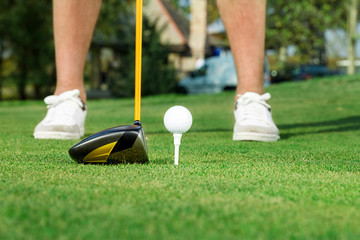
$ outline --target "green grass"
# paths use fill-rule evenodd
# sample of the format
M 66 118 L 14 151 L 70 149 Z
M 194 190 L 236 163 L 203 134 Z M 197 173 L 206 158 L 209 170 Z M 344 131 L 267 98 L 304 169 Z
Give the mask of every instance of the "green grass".
M 41 101 L 20 102 L 16 101 L 0 102 L 0 239 L 235 239 L 360 239 L 360 79 L 356 76 L 288 83 L 271 86 L 268 90 L 272 95 L 273 116 L 281 132 L 281 141 L 274 143 L 232 142 L 233 112 L 233 91 L 214 95 L 185 96 L 169 95 L 142 98 L 142 120 L 148 144 L 150 163 L 145 165 L 80 165 L 71 160 L 66 151 L 78 141 L 34 140 L 32 136 L 33 128 L 44 115 L 45 107 Z M 86 135 L 109 127 L 131 124 L 133 120 L 133 99 L 89 101 Z M 173 105 L 183 105 L 189 108 L 193 115 L 193 125 L 190 131 L 183 136 L 180 155 L 180 166 L 173 166 L 172 135 L 163 127 L 162 118 L 166 110 Z

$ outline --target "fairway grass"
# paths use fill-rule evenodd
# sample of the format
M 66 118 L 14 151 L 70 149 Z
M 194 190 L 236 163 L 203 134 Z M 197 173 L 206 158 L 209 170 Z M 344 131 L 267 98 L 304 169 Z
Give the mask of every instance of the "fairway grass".
M 45 105 L 40 101 L 9 101 L 0 103 L 0 239 L 234 239 L 360 239 L 360 76 L 293 82 L 270 86 L 267 90 L 272 95 L 271 104 L 275 121 L 281 131 L 281 140 L 275 143 L 237 142 L 232 141 L 234 91 L 213 95 L 165 95 L 142 98 L 142 120 L 147 140 L 150 163 L 143 165 L 83 165 L 73 162 L 66 151 L 78 141 L 72 140 L 36 140 L 32 138 L 33 129 L 45 114 Z M 128 99 L 88 101 L 86 136 L 112 126 L 133 124 L 133 99 Z M 172 105 L 183 105 L 191 111 L 193 116 L 193 126 L 182 138 L 179 167 L 173 165 L 173 139 L 163 125 L 163 115 Z

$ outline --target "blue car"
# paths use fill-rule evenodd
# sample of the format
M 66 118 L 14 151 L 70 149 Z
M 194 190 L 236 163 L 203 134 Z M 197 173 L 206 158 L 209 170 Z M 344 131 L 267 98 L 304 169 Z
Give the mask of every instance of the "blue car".
M 218 93 L 224 90 L 231 89 L 235 89 L 237 85 L 237 75 L 235 66 L 233 58 L 231 53 L 227 53 L 220 56 L 212 57 L 206 59 L 204 65 L 200 68 L 192 72 L 186 77 L 181 80 L 178 84 L 178 88 L 182 92 L 190 94 L 198 94 L 203 93 L 207 94 Z M 270 71 L 268 62 L 265 57 L 264 68 L 264 82 L 265 86 L 270 84 Z

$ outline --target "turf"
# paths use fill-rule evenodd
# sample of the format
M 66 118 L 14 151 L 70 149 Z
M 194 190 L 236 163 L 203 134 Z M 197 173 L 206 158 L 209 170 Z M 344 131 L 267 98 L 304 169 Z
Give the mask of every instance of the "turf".
M 39 101 L 18 101 L 0 102 L 0 239 L 228 239 L 360 239 L 360 176 L 359 172 L 360 156 L 360 80 L 355 76 L 286 83 L 271 86 L 267 89 L 272 95 L 271 103 L 274 119 L 281 131 L 281 140 L 275 143 L 232 142 L 233 112 L 233 91 L 214 95 L 166 95 L 142 98 L 142 120 L 148 144 L 150 163 L 145 165 L 83 165 L 73 162 L 66 151 L 78 141 L 34 140 L 32 136 L 33 128 L 44 115 L 44 104 Z M 89 101 L 86 135 L 117 125 L 131 124 L 133 120 L 133 99 L 128 99 Z M 174 167 L 172 137 L 163 126 L 162 117 L 166 110 L 173 105 L 184 105 L 192 112 L 194 121 L 191 130 L 183 136 L 180 154 L 180 165 Z

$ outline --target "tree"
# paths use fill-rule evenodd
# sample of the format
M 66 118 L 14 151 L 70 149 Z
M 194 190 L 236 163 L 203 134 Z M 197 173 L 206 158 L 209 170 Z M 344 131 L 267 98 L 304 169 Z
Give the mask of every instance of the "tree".
M 190 13 L 190 4 L 191 0 L 169 0 L 170 3 L 172 3 L 172 5 L 176 7 L 180 13 L 182 13 L 184 17 L 187 17 Z
M 134 16 L 135 6 L 135 1 L 125 0 L 126 1 L 110 0 L 107 1 L 103 1 L 101 7 L 100 14 L 90 48 L 91 58 L 91 68 L 90 85 L 91 89 L 100 89 L 100 87 L 105 75 L 102 75 L 101 62 L 100 52 L 102 47 L 110 48 L 114 50 L 116 54 L 122 56 L 126 54 L 129 43 L 136 40 L 132 34 L 135 28 L 135 20 Z
M 33 84 L 39 98 L 40 92 L 40 87 L 46 84 L 50 80 L 49 76 L 53 69 L 53 42 L 51 20 L 51 2 L 46 1 L 26 0 L 1 0 L 0 17 L 2 27 L 0 29 L 2 38 L 1 43 L 6 42 L 12 53 L 12 59 L 16 65 L 17 72 L 13 72 L 13 77 L 15 78 L 18 91 L 19 99 L 27 99 L 25 88 L 28 83 Z
M 2 75 L 3 69 L 3 55 L 5 51 L 6 47 L 6 40 L 5 35 L 7 31 L 6 23 L 7 19 L 5 12 L 5 10 L 9 8 L 10 2 L 8 1 L 1 1 L 0 4 L 0 36 L 3 36 L 1 37 L 0 38 L 0 100 L 2 99 L 2 95 L 3 79 L 3 73 Z
M 331 28 L 344 27 L 345 23 L 345 19 L 344 2 L 336 0 L 318 0 L 296 1 L 289 3 L 289 1 L 284 0 L 270 1 L 268 5 L 267 26 L 267 48 L 283 49 L 290 45 L 295 45 L 300 53 L 302 61 L 307 62 L 311 61 L 313 59 L 317 59 L 321 62 L 325 62 L 324 53 L 324 31 Z

